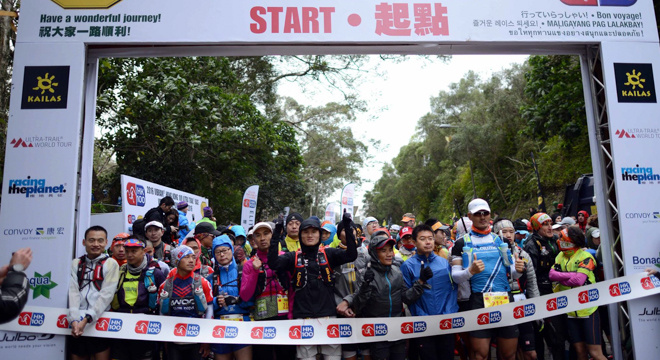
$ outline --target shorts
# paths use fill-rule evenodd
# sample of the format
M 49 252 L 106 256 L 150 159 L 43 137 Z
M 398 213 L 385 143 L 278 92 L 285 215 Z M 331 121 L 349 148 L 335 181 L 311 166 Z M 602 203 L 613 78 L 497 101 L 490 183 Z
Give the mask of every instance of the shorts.
M 239 350 L 251 345 L 247 344 L 211 344 L 210 349 L 211 347 L 211 351 L 215 354 L 229 354 Z
M 488 329 L 471 331 L 470 336 L 477 338 L 499 338 L 510 339 L 519 337 L 519 332 L 518 325 L 510 325 L 501 327 Z M 470 305 L 472 310 L 480 309 L 484 309 L 483 294 L 481 293 L 472 293 L 470 296 Z M 509 292 L 509 300 L 511 304 L 513 298 Z
M 158 343 L 153 341 L 134 340 L 122 339 L 115 339 L 112 344 L 113 344 L 111 351 L 111 357 L 113 360 L 134 359 L 151 359 L 156 350 Z
M 458 301 L 459 312 L 463 312 L 471 310 L 470 303 L 470 301 L 468 300 L 466 301 Z
M 317 354 L 323 354 L 325 360 L 340 360 L 342 355 L 341 345 L 337 344 L 333 344 L 329 345 L 300 345 L 296 346 L 296 357 L 301 360 L 310 359 L 315 359 Z
M 78 338 L 71 336 L 66 336 L 69 341 L 68 346 L 71 353 L 78 356 L 83 357 L 87 357 L 104 351 L 110 348 L 110 343 L 109 339 L 103 338 L 88 337 L 84 336 Z
M 536 351 L 535 340 L 535 335 L 534 326 L 532 322 L 523 323 L 518 325 L 519 332 L 520 334 L 518 340 L 518 344 L 520 348 L 521 348 L 523 352 Z
M 601 345 L 602 339 L 601 334 L 600 319 L 599 312 L 596 311 L 588 317 L 582 318 L 573 318 L 569 317 L 567 321 L 568 339 L 571 344 L 582 342 L 591 345 Z
M 341 347 L 342 353 L 342 357 L 345 358 L 349 358 L 354 356 L 357 355 L 358 345 L 356 344 L 342 344 Z

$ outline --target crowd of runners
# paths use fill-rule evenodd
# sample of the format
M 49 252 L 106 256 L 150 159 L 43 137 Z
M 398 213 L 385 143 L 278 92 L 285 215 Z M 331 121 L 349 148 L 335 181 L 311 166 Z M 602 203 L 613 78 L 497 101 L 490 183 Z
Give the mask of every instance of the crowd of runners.
M 607 312 L 594 307 L 533 322 L 512 324 L 492 329 L 403 340 L 344 345 L 261 346 L 218 343 L 208 344 L 105 339 L 83 336 L 86 326 L 95 323 L 104 311 L 241 321 L 273 321 L 289 319 L 391 317 L 437 315 L 491 307 L 594 283 L 603 279 L 599 258 L 600 234 L 597 217 L 582 211 L 574 218 L 537 212 L 528 219 L 491 218 L 491 208 L 483 198 L 470 201 L 467 217 L 457 218 L 449 225 L 435 219 L 420 221 L 408 212 L 398 224 L 383 226 L 376 218 L 366 217 L 359 225 L 346 213 L 338 224 L 292 213 L 283 219 L 259 222 L 247 230 L 239 225 L 217 226 L 211 208 L 204 208 L 204 218 L 194 224 L 185 217 L 189 204 L 166 197 L 133 226 L 133 234 L 121 233 L 110 239 L 104 228 L 94 225 L 85 232 L 83 243 L 87 254 L 72 261 L 69 297 L 71 333 L 67 347 L 73 359 L 198 359 L 205 358 L 246 360 L 251 359 L 358 359 L 487 359 L 494 350 L 499 359 L 546 359 L 548 352 L 554 360 L 568 358 L 565 344 L 570 342 L 573 359 L 605 359 L 602 334 L 609 336 Z

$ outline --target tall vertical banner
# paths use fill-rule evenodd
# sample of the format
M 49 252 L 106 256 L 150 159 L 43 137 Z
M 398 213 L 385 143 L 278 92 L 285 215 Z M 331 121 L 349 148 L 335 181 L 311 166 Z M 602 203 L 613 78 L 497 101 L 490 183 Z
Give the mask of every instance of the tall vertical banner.
M 241 225 L 246 230 L 251 227 L 255 224 L 256 211 L 259 188 L 259 185 L 252 185 L 245 191 L 242 202 Z
M 329 221 L 333 224 L 337 222 L 337 208 L 339 207 L 337 203 L 333 202 L 329 203 L 326 207 L 324 218 L 325 221 Z
M 186 215 L 190 223 L 203 218 L 203 208 L 209 205 L 208 199 L 197 195 L 185 192 L 158 184 L 125 175 L 121 175 L 121 185 L 123 193 L 122 206 L 124 231 L 128 232 L 132 232 L 132 225 L 135 220 L 142 218 L 145 213 L 152 208 L 158 206 L 160 199 L 166 196 L 172 197 L 176 205 L 179 201 L 184 201 L 188 203 L 188 211 Z M 109 234 L 110 237 L 115 234 Z
M 342 188 L 341 199 L 341 206 L 340 217 L 343 217 L 344 212 L 347 212 L 354 216 L 354 207 L 353 209 L 355 190 L 355 183 L 350 183 L 346 185 Z

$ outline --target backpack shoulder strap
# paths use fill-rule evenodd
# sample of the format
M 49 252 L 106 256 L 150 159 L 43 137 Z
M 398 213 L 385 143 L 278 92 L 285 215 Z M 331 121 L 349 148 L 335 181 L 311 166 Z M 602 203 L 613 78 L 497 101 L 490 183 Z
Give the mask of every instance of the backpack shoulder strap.
M 78 260 L 79 260 L 77 268 L 77 274 L 79 289 L 82 288 L 84 272 L 85 263 L 86 259 L 86 255 L 82 255 Z

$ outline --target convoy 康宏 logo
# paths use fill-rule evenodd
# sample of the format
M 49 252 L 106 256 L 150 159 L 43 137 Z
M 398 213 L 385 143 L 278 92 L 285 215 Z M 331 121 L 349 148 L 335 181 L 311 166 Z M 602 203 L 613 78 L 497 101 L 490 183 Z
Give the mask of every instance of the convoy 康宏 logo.
M 67 103 L 70 66 L 26 66 L 24 73 L 21 105 L 21 109 L 63 109 L 67 108 Z
M 18 317 L 18 324 L 24 326 L 42 326 L 45 320 L 45 316 L 43 313 L 31 312 L 22 312 Z
M 422 321 L 418 321 L 414 322 L 406 322 L 401 324 L 401 330 L 402 334 L 406 334 L 417 333 L 425 332 L 427 328 L 427 326 L 426 322 Z
M 292 339 L 310 339 L 314 337 L 314 330 L 313 326 L 307 325 L 304 325 L 300 326 L 291 326 L 289 330 L 289 337 Z
M 352 335 L 352 328 L 350 325 L 342 324 L 341 325 L 337 324 L 331 324 L 333 325 L 328 325 L 327 330 L 327 336 L 330 338 L 340 338 L 351 337 Z
M 50 0 L 65 9 L 107 9 L 113 6 L 122 1 L 123 0 Z
M 644 64 L 636 63 L 614 63 L 615 77 L 617 92 L 617 98 L 619 103 L 657 103 L 652 64 L 648 63 Z
M 153 321 L 147 321 L 141 320 L 136 323 L 135 329 L 135 333 L 140 334 L 156 335 L 160 333 L 162 326 L 161 322 Z
M 631 6 L 637 2 L 637 0 L 561 0 L 561 2 L 567 5 L 576 6 L 598 6 L 600 2 L 600 6 Z
M 460 328 L 464 327 L 465 323 L 465 319 L 462 317 L 456 317 L 458 318 L 445 319 L 441 320 L 439 324 L 440 329 L 443 330 L 447 330 Z
M 613 297 L 630 294 L 631 292 L 631 287 L 629 283 L 627 282 L 620 282 L 622 283 L 614 284 L 610 285 L 609 290 L 610 295 Z
M 238 328 L 233 326 L 215 326 L 213 330 L 212 335 L 214 338 L 234 338 L 238 337 Z
M 364 324 L 362 327 L 362 335 L 366 337 L 381 336 L 387 335 L 388 331 L 387 325 L 385 324 Z

